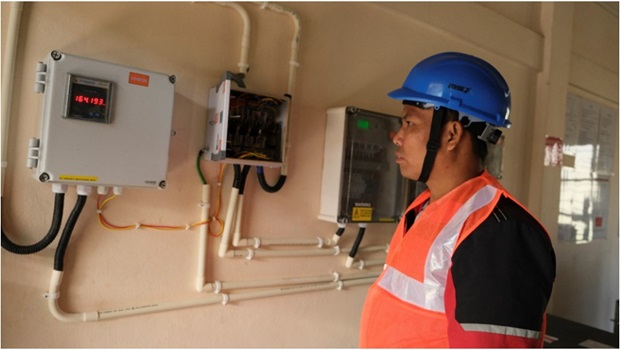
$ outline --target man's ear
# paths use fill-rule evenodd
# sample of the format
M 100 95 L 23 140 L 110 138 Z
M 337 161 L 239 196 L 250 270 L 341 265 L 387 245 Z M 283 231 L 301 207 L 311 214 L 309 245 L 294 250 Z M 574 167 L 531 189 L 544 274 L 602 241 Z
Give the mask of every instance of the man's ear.
M 446 145 L 449 150 L 455 149 L 460 142 L 464 139 L 464 133 L 465 133 L 463 125 L 457 121 L 451 121 L 446 124 L 445 133 L 446 141 Z

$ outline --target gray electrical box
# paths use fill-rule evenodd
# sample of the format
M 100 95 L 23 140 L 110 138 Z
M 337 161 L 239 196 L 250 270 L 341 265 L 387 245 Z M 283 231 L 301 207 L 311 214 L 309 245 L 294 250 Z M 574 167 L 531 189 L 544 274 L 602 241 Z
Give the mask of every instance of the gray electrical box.
M 391 140 L 400 127 L 400 117 L 365 110 L 350 106 L 327 110 L 327 119 L 319 219 L 331 222 L 344 223 L 397 222 L 402 214 L 406 199 L 405 189 L 406 183 L 396 162 L 395 153 L 396 147 Z
M 52 50 L 45 61 L 37 65 L 35 85 L 35 91 L 45 94 L 41 119 L 40 138 L 30 139 L 27 166 L 33 169 L 33 176 L 41 182 L 98 186 L 165 188 L 173 110 L 175 77 L 164 74 L 81 57 Z

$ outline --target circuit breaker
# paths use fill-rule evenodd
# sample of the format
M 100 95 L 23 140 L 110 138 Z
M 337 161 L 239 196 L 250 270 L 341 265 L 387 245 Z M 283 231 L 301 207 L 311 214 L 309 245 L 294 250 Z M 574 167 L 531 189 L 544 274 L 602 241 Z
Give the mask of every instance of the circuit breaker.
M 279 97 L 268 94 L 252 92 L 242 88 L 233 88 L 231 79 L 225 79 L 217 86 L 210 89 L 207 115 L 208 119 L 206 132 L 204 160 L 219 161 L 236 164 L 261 165 L 272 167 L 281 167 L 286 160 L 286 145 L 290 104 L 290 98 L 286 96 Z
M 343 223 L 354 222 L 397 222 L 402 214 L 405 199 L 405 182 L 396 163 L 395 152 L 396 148 L 391 139 L 400 127 L 400 117 L 393 116 L 349 106 L 327 110 L 327 119 L 319 219 L 331 222 Z
M 175 77 L 163 74 L 90 59 L 52 50 L 45 63 L 40 61 L 36 70 L 35 91 L 45 94 L 44 99 L 39 138 L 30 139 L 27 165 L 34 170 L 34 177 L 42 182 L 104 186 L 165 188 L 173 107 Z

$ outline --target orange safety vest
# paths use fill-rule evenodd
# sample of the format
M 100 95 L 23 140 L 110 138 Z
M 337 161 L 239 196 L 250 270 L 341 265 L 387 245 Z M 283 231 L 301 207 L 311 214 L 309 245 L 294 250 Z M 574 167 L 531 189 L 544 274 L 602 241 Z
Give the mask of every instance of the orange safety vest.
M 445 310 L 444 295 L 452 255 L 461 242 L 479 226 L 492 212 L 502 195 L 515 200 L 499 183 L 496 179 L 485 171 L 481 176 L 469 180 L 437 200 L 430 203 L 416 219 L 407 232 L 405 232 L 405 218 L 401 220 L 392 239 L 384 270 L 375 283 L 370 287 L 361 317 L 360 346 L 373 348 L 380 347 L 449 347 L 448 338 L 448 323 Z M 418 210 L 431 198 L 428 189 L 415 199 L 407 210 Z

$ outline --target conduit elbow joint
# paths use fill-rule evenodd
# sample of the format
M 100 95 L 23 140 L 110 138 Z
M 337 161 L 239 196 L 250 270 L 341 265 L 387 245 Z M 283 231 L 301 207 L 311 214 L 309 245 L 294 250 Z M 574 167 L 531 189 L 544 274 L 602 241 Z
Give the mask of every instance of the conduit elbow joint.
M 206 287 L 203 275 L 196 278 L 196 280 L 195 287 L 197 292 L 203 292 Z

